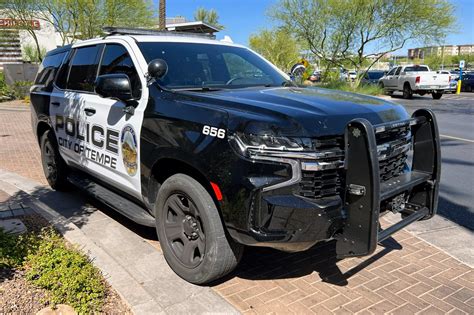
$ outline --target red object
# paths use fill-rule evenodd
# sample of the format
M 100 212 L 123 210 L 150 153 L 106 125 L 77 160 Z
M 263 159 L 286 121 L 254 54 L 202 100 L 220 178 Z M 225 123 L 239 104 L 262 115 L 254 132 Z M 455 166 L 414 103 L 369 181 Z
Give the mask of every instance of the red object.
M 214 191 L 216 197 L 218 201 L 221 201 L 223 198 L 222 194 L 219 187 L 216 183 L 212 182 L 210 182 L 211 185 Z
M 417 84 L 421 83 L 420 82 L 420 76 L 417 76 L 415 82 Z

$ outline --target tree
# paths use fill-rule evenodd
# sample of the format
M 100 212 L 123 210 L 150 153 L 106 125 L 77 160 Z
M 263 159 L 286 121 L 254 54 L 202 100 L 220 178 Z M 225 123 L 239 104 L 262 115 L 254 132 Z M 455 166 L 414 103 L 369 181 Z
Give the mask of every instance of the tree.
M 300 58 L 299 46 L 295 39 L 283 29 L 279 29 L 275 30 L 263 30 L 256 34 L 251 35 L 249 39 L 249 44 L 252 49 L 259 53 L 282 70 L 288 72 L 295 63 L 297 63 Z
M 408 41 L 416 41 L 425 43 L 441 41 L 451 29 L 454 23 L 453 7 L 448 0 L 400 0 L 396 1 L 376 0 L 280 0 L 278 4 L 270 11 L 270 15 L 296 37 L 305 41 L 312 52 L 325 63 L 327 68 L 336 66 L 341 68 L 344 63 L 348 63 L 355 70 L 360 71 L 369 60 L 366 72 L 386 54 L 403 48 Z M 365 73 L 364 73 L 356 81 L 357 86 Z
M 24 20 L 39 19 L 53 24 L 60 35 L 62 39 L 63 44 L 71 43 L 78 39 L 86 39 L 103 35 L 102 27 L 109 26 L 122 26 L 145 27 L 153 25 L 151 5 L 147 0 L 16 0 L 6 3 L 5 7 L 10 16 L 23 21 Z M 28 31 L 35 40 L 37 39 L 33 29 Z M 37 48 L 39 53 L 40 48 L 38 43 Z
M 165 31 L 166 29 L 166 1 L 164 0 L 159 0 L 159 30 L 161 31 Z
M 194 19 L 197 21 L 202 21 L 216 27 L 216 28 L 220 30 L 224 29 L 223 25 L 219 24 L 219 16 L 216 10 L 212 9 L 208 10 L 202 7 L 200 7 L 195 11 L 194 15 Z

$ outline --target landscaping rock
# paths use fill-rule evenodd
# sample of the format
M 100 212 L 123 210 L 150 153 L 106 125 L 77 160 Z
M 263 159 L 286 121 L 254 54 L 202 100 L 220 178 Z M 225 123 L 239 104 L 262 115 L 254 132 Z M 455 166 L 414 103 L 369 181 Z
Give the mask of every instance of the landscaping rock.
M 76 315 L 77 313 L 72 307 L 67 305 L 62 304 L 58 304 L 55 309 L 50 308 L 52 307 L 47 307 L 43 309 L 36 313 L 36 315 Z
M 26 227 L 21 220 L 17 219 L 2 219 L 4 220 L 0 220 L 0 228 L 4 230 L 5 232 L 15 234 L 23 234 L 27 232 L 27 228 Z

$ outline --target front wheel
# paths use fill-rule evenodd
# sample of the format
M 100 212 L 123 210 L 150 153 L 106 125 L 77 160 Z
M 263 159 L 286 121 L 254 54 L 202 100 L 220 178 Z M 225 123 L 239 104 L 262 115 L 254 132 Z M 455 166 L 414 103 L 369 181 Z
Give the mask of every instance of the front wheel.
M 42 135 L 40 139 L 41 155 L 42 164 L 44 173 L 47 180 L 49 184 L 53 189 L 61 191 L 62 190 L 67 190 L 68 186 L 67 175 L 67 166 L 64 161 L 59 154 L 59 152 L 56 139 L 52 130 L 48 130 Z
M 443 94 L 444 93 L 438 92 L 433 92 L 432 94 L 432 98 L 437 100 L 440 99 L 441 99 L 441 98 Z
M 218 210 L 212 198 L 204 187 L 196 180 L 186 174 L 175 174 L 167 179 L 160 188 L 155 205 L 156 224 L 159 240 L 166 260 L 175 273 L 187 281 L 196 284 L 205 284 L 222 277 L 230 272 L 236 267 L 242 256 L 244 246 L 236 243 L 226 235 Z

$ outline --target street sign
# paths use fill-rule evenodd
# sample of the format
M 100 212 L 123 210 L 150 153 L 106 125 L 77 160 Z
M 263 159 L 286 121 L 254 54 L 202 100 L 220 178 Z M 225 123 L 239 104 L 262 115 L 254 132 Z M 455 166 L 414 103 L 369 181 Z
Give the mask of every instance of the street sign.
M 465 60 L 460 60 L 459 65 L 460 68 L 464 68 L 465 66 Z

